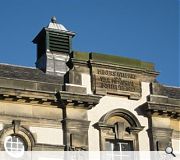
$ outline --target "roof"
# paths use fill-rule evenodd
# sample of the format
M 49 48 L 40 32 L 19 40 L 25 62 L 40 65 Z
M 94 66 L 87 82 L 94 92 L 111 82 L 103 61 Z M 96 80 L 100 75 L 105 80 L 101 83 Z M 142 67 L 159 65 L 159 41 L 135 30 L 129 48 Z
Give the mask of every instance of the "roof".
M 152 85 L 152 89 L 150 90 L 152 90 L 152 94 L 155 95 L 167 96 L 168 98 L 179 99 L 180 99 L 180 87 L 176 87 L 168 86 L 157 83 L 153 83 Z
M 51 22 L 49 23 L 48 28 L 55 29 L 61 31 L 68 31 L 62 24 L 58 24 L 55 16 L 51 18 Z
M 54 75 L 50 75 L 46 74 L 40 70 L 35 68 L 29 67 L 25 67 L 13 65 L 5 64 L 0 64 L 0 77 L 9 78 L 25 80 L 32 81 L 44 82 L 58 84 L 62 84 L 63 82 L 63 77 L 58 76 Z
M 61 24 L 59 24 L 50 22 L 48 26 L 48 28 L 55 29 L 62 31 L 69 31 Z

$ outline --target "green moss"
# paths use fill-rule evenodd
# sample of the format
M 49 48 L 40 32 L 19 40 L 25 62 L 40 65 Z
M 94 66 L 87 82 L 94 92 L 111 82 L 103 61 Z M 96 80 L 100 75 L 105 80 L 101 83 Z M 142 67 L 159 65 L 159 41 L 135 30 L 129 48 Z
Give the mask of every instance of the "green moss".
M 73 58 L 77 59 L 75 60 L 88 61 L 90 59 L 94 61 L 103 63 L 112 64 L 120 65 L 130 67 L 136 68 L 143 69 L 151 71 L 155 71 L 154 66 L 154 64 L 149 62 L 146 62 L 135 59 L 124 57 L 112 55 L 96 53 L 92 52 L 93 53 L 82 52 L 74 51 L 73 54 Z
M 144 69 L 155 71 L 155 68 L 153 63 L 147 62 L 141 62 L 141 68 L 146 68 Z
M 73 54 L 73 58 L 78 59 L 76 60 L 88 61 L 89 59 L 89 53 L 85 52 L 80 52 L 74 51 Z
M 154 70 L 154 65 L 152 63 L 140 61 L 140 60 L 133 59 L 119 56 L 111 55 L 103 54 L 95 53 L 91 53 L 90 56 L 92 60 L 104 63 L 114 64 L 127 66 L 132 67 L 144 69 L 149 70 Z

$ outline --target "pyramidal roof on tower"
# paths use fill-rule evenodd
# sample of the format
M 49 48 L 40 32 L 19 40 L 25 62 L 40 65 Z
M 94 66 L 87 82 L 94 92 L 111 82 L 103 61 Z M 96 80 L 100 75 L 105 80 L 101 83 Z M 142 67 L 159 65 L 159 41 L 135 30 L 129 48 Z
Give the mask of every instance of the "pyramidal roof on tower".
M 48 28 L 53 29 L 60 30 L 61 31 L 68 32 L 68 31 L 62 24 L 58 24 L 57 21 L 56 17 L 54 15 L 51 19 L 51 21 L 48 26 Z

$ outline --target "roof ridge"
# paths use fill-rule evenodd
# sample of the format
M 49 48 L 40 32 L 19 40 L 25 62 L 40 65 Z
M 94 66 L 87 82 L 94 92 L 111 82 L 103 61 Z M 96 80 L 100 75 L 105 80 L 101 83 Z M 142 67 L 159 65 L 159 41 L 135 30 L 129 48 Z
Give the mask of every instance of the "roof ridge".
M 16 67 L 23 68 L 36 69 L 35 67 L 25 66 L 15 64 L 1 63 L 0 64 L 1 65 L 13 66 Z

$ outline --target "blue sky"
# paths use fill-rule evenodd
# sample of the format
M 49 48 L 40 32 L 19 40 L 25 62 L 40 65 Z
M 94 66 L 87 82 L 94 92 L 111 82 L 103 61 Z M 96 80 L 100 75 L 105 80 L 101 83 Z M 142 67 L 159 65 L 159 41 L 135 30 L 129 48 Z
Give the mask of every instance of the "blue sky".
M 179 52 L 179 0 L 48 0 L 31 0 L 27 1 L 23 0 L 1 0 L 0 5 L 0 63 L 7 63 L 28 66 L 35 66 L 36 52 L 36 46 L 31 41 L 41 29 L 43 27 L 48 25 L 51 17 L 55 15 L 59 23 L 63 24 L 69 30 L 76 32 L 76 35 L 73 40 L 73 50 L 112 54 L 134 58 L 155 63 L 156 67 L 156 70 L 161 73 L 157 80 L 164 84 L 180 86 L 180 68 L 179 63 L 180 59 Z

